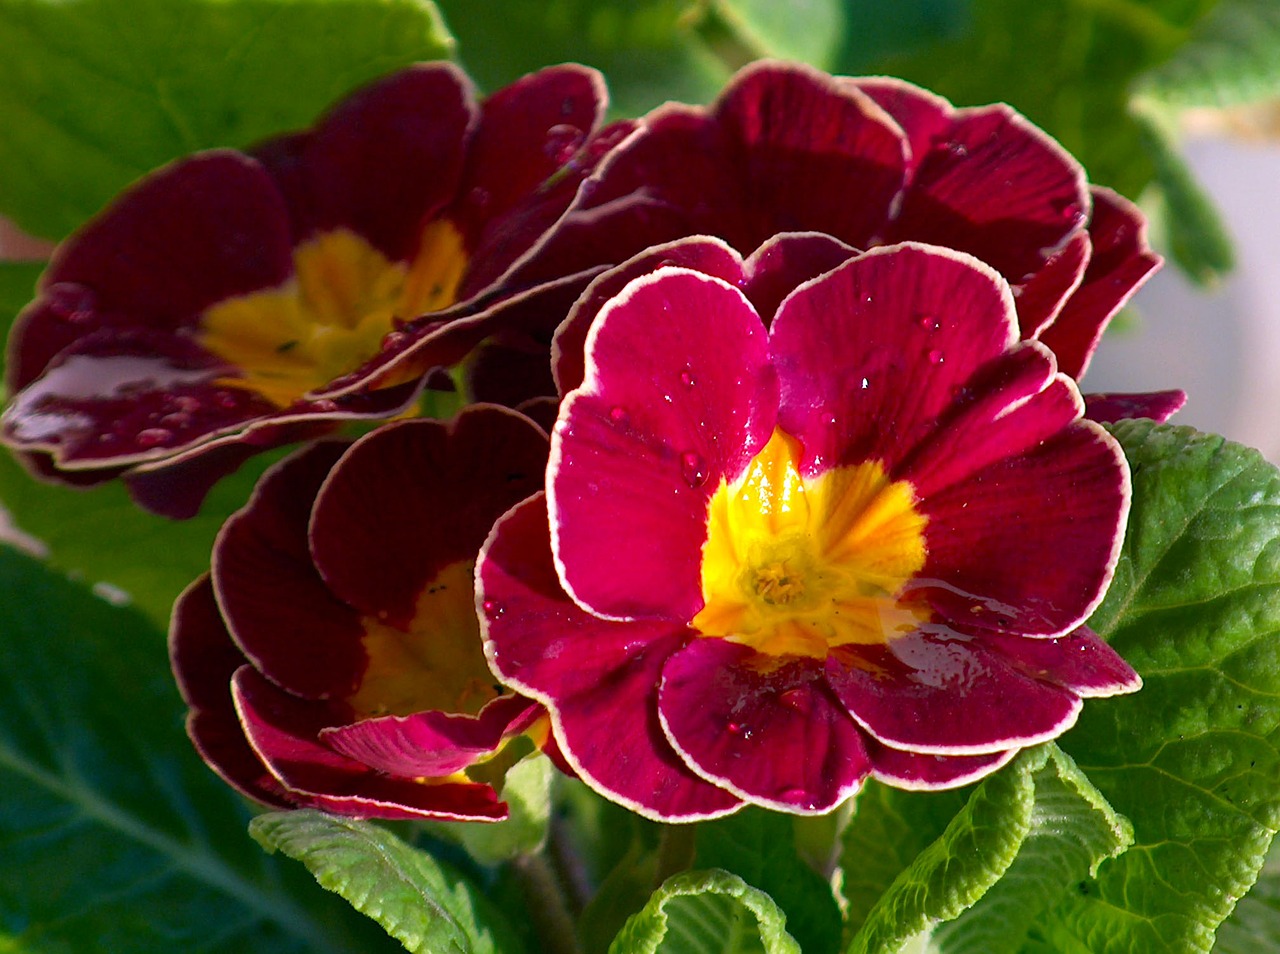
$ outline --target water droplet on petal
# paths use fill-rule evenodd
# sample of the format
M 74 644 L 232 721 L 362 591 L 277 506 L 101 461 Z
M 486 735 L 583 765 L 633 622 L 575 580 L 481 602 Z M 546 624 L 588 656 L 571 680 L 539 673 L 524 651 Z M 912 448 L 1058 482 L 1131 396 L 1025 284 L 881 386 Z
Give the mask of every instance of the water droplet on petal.
M 139 445 L 143 447 L 155 447 L 169 442 L 173 436 L 171 431 L 163 428 L 147 428 L 138 432 L 136 436 L 136 440 Z
M 926 314 L 922 314 L 916 318 L 917 325 L 923 330 L 927 332 L 934 332 L 940 329 L 941 323 L 936 317 Z
M 695 379 L 690 370 L 687 368 L 680 372 L 680 381 L 686 386 L 693 386 L 695 383 Z
M 790 804 L 807 807 L 811 805 L 813 800 L 809 794 L 805 789 L 797 787 L 793 787 L 783 790 L 780 794 L 781 800 Z
M 200 409 L 201 402 L 197 398 L 186 395 L 179 395 L 172 398 L 172 404 L 175 413 L 192 413 Z
M 215 397 L 215 402 L 218 407 L 229 410 L 237 407 L 239 402 L 236 396 L 229 392 L 218 392 Z
M 502 617 L 504 610 L 502 606 L 492 600 L 484 600 L 482 603 L 482 610 L 489 616 L 495 618 Z
M 325 413 L 336 411 L 338 408 L 337 402 L 330 399 L 323 399 L 310 402 L 313 410 Z
M 779 697 L 780 702 L 786 707 L 803 714 L 807 714 L 811 708 L 811 696 L 803 690 L 798 688 L 793 688 L 785 691 Z
M 610 419 L 615 423 L 624 423 L 628 418 L 628 413 L 625 408 L 618 406 L 614 406 L 609 412 Z
M 969 150 L 965 144 L 957 141 L 948 141 L 943 144 L 943 148 L 953 156 L 957 158 L 966 158 L 969 154 Z
M 61 318 L 72 323 L 81 323 L 92 319 L 96 297 L 91 289 L 81 284 L 70 282 L 58 282 L 45 289 L 44 297 L 50 309 Z
M 1065 218 L 1073 220 L 1081 216 L 1081 208 L 1078 202 L 1073 199 L 1060 199 L 1054 201 L 1052 204 L 1055 210 Z
M 163 416 L 159 419 L 159 423 L 168 427 L 175 428 L 181 428 L 187 426 L 190 422 L 190 415 L 184 412 L 174 412 Z
M 869 380 L 866 376 L 861 379 L 861 389 L 865 390 L 869 388 Z
M 557 165 L 563 165 L 571 159 L 581 146 L 585 137 L 583 131 L 575 126 L 567 124 L 558 124 L 548 129 L 544 146 L 544 153 Z
M 927 356 L 928 362 L 936 366 L 943 364 L 945 360 L 945 355 L 941 350 L 933 349 L 928 352 Z
M 706 463 L 702 456 L 695 451 L 688 451 L 683 454 L 681 458 L 682 475 L 689 486 L 695 489 L 703 485 L 707 478 Z

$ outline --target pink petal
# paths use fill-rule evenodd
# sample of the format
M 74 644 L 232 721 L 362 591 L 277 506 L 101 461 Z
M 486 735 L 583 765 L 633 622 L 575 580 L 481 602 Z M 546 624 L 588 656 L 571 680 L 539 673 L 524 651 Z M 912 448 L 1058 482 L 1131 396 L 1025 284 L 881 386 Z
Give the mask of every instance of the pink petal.
M 547 481 L 554 549 L 564 585 L 580 604 L 611 618 L 642 616 L 688 621 L 702 607 L 700 568 L 709 500 L 722 479 L 737 476 L 772 433 L 775 398 L 764 327 L 740 291 L 723 282 L 688 270 L 663 269 L 634 281 L 600 313 L 587 340 L 586 380 L 565 399 L 553 438 Z
M 855 791 L 871 769 L 860 731 L 824 684 L 821 664 L 814 660 L 776 659 L 720 638 L 695 638 L 665 661 L 658 705 L 668 738 L 689 765 L 708 780 L 752 802 L 781 811 L 819 814 L 831 810 Z
M 885 784 L 902 789 L 916 791 L 934 791 L 960 787 L 979 780 L 1003 767 L 1019 752 L 1018 748 L 982 755 L 943 755 L 916 753 L 886 746 L 873 739 L 867 739 L 866 744 L 872 764 L 872 776 Z
M 1100 423 L 1113 423 L 1117 421 L 1136 418 L 1149 418 L 1158 423 L 1164 423 L 1186 403 L 1186 393 L 1180 390 L 1121 394 L 1117 393 L 1097 393 L 1084 395 L 1087 419 Z
M 1000 634 L 984 634 L 981 638 L 984 646 L 999 654 L 1016 669 L 1031 677 L 1059 685 L 1082 697 L 1104 697 L 1134 692 L 1141 688 L 1142 680 L 1116 652 L 1087 627 L 1081 626 L 1067 636 L 1053 639 L 1036 639 Z

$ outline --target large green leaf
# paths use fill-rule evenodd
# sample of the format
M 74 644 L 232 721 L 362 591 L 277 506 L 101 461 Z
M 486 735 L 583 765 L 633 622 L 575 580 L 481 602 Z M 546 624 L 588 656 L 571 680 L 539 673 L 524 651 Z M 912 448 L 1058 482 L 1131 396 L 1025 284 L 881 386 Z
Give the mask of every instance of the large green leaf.
M 168 672 L 159 636 L 137 611 L 113 607 L 12 549 L 0 547 L 0 859 L 0 949 L 35 954 L 117 951 L 144 954 L 179 951 L 234 954 L 305 952 L 372 952 L 390 949 L 380 931 L 316 889 L 301 872 L 267 858 L 243 832 L 248 815 L 240 799 L 200 762 L 181 729 L 182 707 Z
M 1214 951 L 1218 954 L 1251 954 L 1280 951 L 1280 844 L 1274 843 L 1259 878 L 1250 891 L 1237 905 L 1231 916 L 1218 930 Z
M 551 789 L 554 770 L 549 759 L 538 752 L 528 756 L 510 768 L 503 777 L 501 796 L 509 807 L 509 817 L 501 822 L 480 824 L 469 822 L 442 822 L 429 825 L 427 830 L 445 839 L 462 845 L 473 858 L 483 864 L 493 865 L 539 850 L 545 841 L 551 806 Z
M 736 876 L 720 870 L 686 872 L 668 879 L 654 894 L 644 909 L 630 918 L 609 949 L 611 954 L 801 954 L 800 947 L 786 930 L 786 917 L 766 894 L 748 885 Z
M 1255 451 L 1190 429 L 1130 420 L 1114 426 L 1133 470 L 1134 506 L 1115 581 L 1091 623 L 1141 673 L 1145 688 L 1131 696 L 1088 702 L 1077 726 L 1059 741 L 1114 806 L 1132 821 L 1136 844 L 1086 880 L 1043 923 L 1043 936 L 1055 948 L 1144 952 L 1161 950 L 1209 951 L 1217 927 L 1254 882 L 1280 820 L 1280 538 L 1280 474 Z
M 75 228 L 132 179 L 174 157 L 211 146 L 245 146 L 275 132 L 307 125 L 324 106 L 359 84 L 412 61 L 446 56 L 452 47 L 427 0 L 0 0 L 0 145 L 0 210 L 33 235 L 58 238 Z
M 261 815 L 252 821 L 249 832 L 269 850 L 278 850 L 305 864 L 323 887 L 340 895 L 360 911 L 373 918 L 410 951 L 431 954 L 513 954 L 521 949 L 516 936 L 475 885 L 428 853 L 412 847 L 386 829 L 374 824 L 309 810 Z
M 857 928 L 848 949 L 851 954 L 893 954 L 908 940 L 942 922 L 953 920 L 981 900 L 991 899 L 965 926 L 949 934 L 946 950 L 1017 951 L 1032 918 L 1062 892 L 1072 877 L 1080 877 L 1122 846 L 1127 833 L 1124 826 L 1069 760 L 1051 744 L 1025 751 L 1010 766 L 982 782 L 940 833 L 902 870 L 875 858 L 882 850 L 898 861 L 936 829 L 959 797 L 952 793 L 928 794 L 890 792 L 881 787 L 859 809 L 845 835 L 842 863 L 850 905 L 850 926 Z M 894 834 L 912 829 L 905 841 Z M 877 842 L 887 833 L 891 840 L 884 845 Z
M 694 867 L 700 869 L 717 868 L 729 871 L 770 896 L 786 915 L 790 932 L 806 954 L 834 954 L 841 941 L 842 918 L 829 884 L 815 871 L 801 860 L 796 849 L 795 820 L 792 816 L 750 807 L 723 819 L 700 824 L 697 829 Z
M 704 103 L 713 97 L 731 72 L 715 51 L 709 48 L 697 28 L 703 19 L 688 0 L 548 0 L 534 4 L 524 0 L 442 0 L 439 5 L 459 43 L 461 59 L 481 84 L 491 90 L 542 66 L 564 61 L 576 61 L 602 69 L 608 78 L 614 114 L 635 116 L 669 99 Z

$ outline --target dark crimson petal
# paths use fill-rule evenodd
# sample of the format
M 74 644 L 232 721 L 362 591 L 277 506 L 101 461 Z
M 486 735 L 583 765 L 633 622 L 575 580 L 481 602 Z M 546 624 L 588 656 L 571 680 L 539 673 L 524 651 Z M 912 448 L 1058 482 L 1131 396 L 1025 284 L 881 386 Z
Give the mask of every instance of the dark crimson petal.
M 482 105 L 479 124 L 473 135 L 457 199 L 447 215 L 459 228 L 471 254 L 493 241 L 490 231 L 501 230 L 509 212 L 538 190 L 547 179 L 571 162 L 602 120 L 608 97 L 603 77 L 593 69 L 574 64 L 550 67 L 526 76 L 495 92 Z M 561 213 L 573 197 L 573 190 L 559 190 L 563 195 Z M 485 270 L 501 271 L 501 265 L 486 263 Z
M 197 751 L 209 766 L 231 786 L 248 797 L 274 807 L 287 808 L 296 807 L 287 792 L 258 757 L 247 741 L 234 708 L 230 685 L 233 674 L 246 663 L 244 657 L 234 645 L 223 623 L 206 573 L 191 584 L 175 602 L 169 637 L 170 660 L 179 689 L 190 710 L 187 720 L 187 731 Z
M 968 756 L 955 756 L 915 753 L 883 745 L 871 737 L 864 741 L 872 764 L 872 776 L 883 783 L 897 788 L 916 791 L 931 791 L 960 787 L 976 781 L 994 772 L 1009 762 L 1020 750 L 1016 748 L 984 755 Z
M 260 481 L 246 507 L 228 519 L 214 544 L 212 577 L 218 601 L 235 641 L 258 669 L 284 688 L 306 698 L 342 698 L 358 688 L 367 661 L 361 641 L 364 631 L 359 613 L 333 596 L 312 563 L 307 547 L 307 526 L 314 495 L 346 445 L 323 442 L 299 452 L 269 470 Z
M 1079 418 L 1083 403 L 1075 387 L 1063 376 L 1056 373 L 1051 353 L 1036 342 L 1024 342 L 983 368 L 962 391 L 953 404 L 940 415 L 936 428 L 893 470 L 893 478 L 910 480 L 918 498 L 925 498 L 1003 460 L 1033 450 Z
M 552 371 L 561 397 L 581 385 L 585 375 L 585 345 L 588 333 L 601 309 L 632 280 L 664 266 L 678 266 L 723 279 L 731 284 L 739 285 L 745 278 L 743 262 L 738 253 L 719 239 L 707 236 L 693 236 L 646 249 L 620 265 L 597 276 L 583 292 L 556 331 L 552 344 Z
M 397 777 L 443 777 L 461 771 L 493 753 L 508 735 L 522 731 L 543 711 L 540 706 L 522 697 L 508 695 L 492 700 L 475 716 L 434 711 L 418 713 L 405 717 L 387 716 L 322 730 L 319 737 L 327 746 L 367 766 Z
M 1097 393 L 1084 395 L 1085 405 L 1085 416 L 1090 420 L 1100 423 L 1110 423 L 1131 418 L 1149 418 L 1159 423 L 1165 422 L 1186 403 L 1186 393 L 1180 390 L 1124 394 L 1116 393 Z
M 886 241 L 916 240 L 932 243 L 974 254 L 1017 285 L 1030 278 L 1088 217 L 1090 202 L 1083 169 L 1061 146 L 1006 105 L 954 111 L 950 128 L 934 136 L 931 148 L 920 156 L 899 210 L 885 236 Z
M 1058 252 L 1054 253 L 1031 279 L 1014 289 L 1021 337 L 1025 339 L 1034 338 L 1054 321 L 1083 279 L 1091 252 L 1090 242 L 1086 232 L 1078 230 Z
M 722 479 L 736 477 L 773 432 L 776 386 L 768 361 L 766 333 L 757 315 L 737 288 L 689 270 L 662 269 L 631 282 L 599 315 L 587 339 L 586 381 L 565 399 L 553 437 L 547 484 L 553 544 L 565 587 L 579 603 L 606 617 L 656 617 L 687 622 L 702 608 L 700 569 L 709 501 Z
M 548 541 L 548 518 L 544 499 L 538 495 L 512 509 L 496 524 L 476 569 L 487 655 L 494 670 L 514 688 L 544 703 L 551 713 L 556 747 L 575 773 L 597 791 L 652 819 L 689 821 L 726 814 L 742 805 L 733 795 L 702 780 L 681 761 L 662 732 L 657 713 L 657 689 L 663 661 L 687 637 L 684 625 L 665 622 L 612 622 L 591 616 L 572 602 L 559 583 Z
M 904 132 L 910 149 L 908 176 L 912 176 L 937 139 L 945 135 L 952 127 L 954 110 L 948 101 L 937 95 L 905 81 L 890 77 L 841 77 L 840 82 L 863 93 L 888 113 Z
M 1143 685 L 1140 677 L 1117 653 L 1092 631 L 1082 626 L 1067 636 L 1054 639 L 1034 639 L 1011 635 L 983 634 L 981 639 L 984 646 L 999 654 L 1014 667 L 1028 676 L 1057 684 L 1082 697 L 1104 697 L 1137 691 Z
M 945 755 L 979 755 L 1005 751 L 1054 738 L 1073 724 L 1081 707 L 1080 698 L 1066 689 L 1025 676 L 997 654 L 985 648 L 981 640 L 944 632 L 918 631 L 883 645 L 847 645 L 833 650 L 827 658 L 826 673 L 829 684 L 857 722 L 884 745 L 921 753 Z
M 1093 212 L 1089 225 L 1092 255 L 1081 285 L 1070 298 L 1056 319 L 1039 337 L 1056 354 L 1060 370 L 1078 379 L 1082 376 L 1107 324 L 1114 315 L 1161 264 L 1161 259 L 1148 246 L 1146 220 L 1134 205 L 1111 190 L 1094 186 L 1092 190 Z
M 422 590 L 450 564 L 474 561 L 494 522 L 514 504 L 540 489 L 544 483 L 548 438 L 535 424 L 513 411 L 487 404 L 467 408 L 450 424 L 422 419 L 391 423 L 353 443 L 329 475 L 315 498 L 310 525 L 310 548 L 313 560 L 333 596 L 362 613 L 407 632 Z
M 827 688 L 819 660 L 769 657 L 750 648 L 720 638 L 695 638 L 665 661 L 658 705 L 663 725 L 672 744 L 690 766 L 707 779 L 748 800 L 776 810 L 818 815 L 830 810 L 854 793 L 871 768 L 860 730 Z
M 918 504 L 927 521 L 925 532 L 926 562 L 913 584 L 950 625 L 963 633 L 983 629 L 1049 637 L 1063 635 L 1078 627 L 1101 601 L 1114 572 L 1129 506 L 1130 488 L 1128 468 L 1117 443 L 1098 426 L 1081 420 L 1029 452 L 999 461 L 950 486 L 933 491 Z
M 465 380 L 464 392 L 475 402 L 492 403 L 514 408 L 526 402 L 542 398 L 553 398 L 558 405 L 558 394 L 548 359 L 548 346 L 530 335 L 517 332 L 504 332 L 486 339 L 469 356 L 463 369 Z
M 879 458 L 890 471 L 936 423 L 939 416 L 979 368 L 1017 341 L 1013 307 L 1007 285 L 994 272 L 972 258 L 942 249 L 910 244 L 869 251 L 797 290 L 778 310 L 769 339 L 781 390 L 779 425 L 805 445 L 803 466 L 810 476 L 837 465 Z
M 245 733 L 259 756 L 295 799 L 303 805 L 342 815 L 393 819 L 500 820 L 508 814 L 491 787 L 476 783 L 433 783 L 383 775 L 318 743 L 319 732 L 333 724 L 334 714 L 326 704 L 306 701 L 286 694 L 247 666 L 238 671 L 231 688 Z
M 831 236 L 813 232 L 793 232 L 776 234 L 753 252 L 743 265 L 748 277 L 742 289 L 766 324 L 770 325 L 779 305 L 798 285 L 834 268 L 858 254 L 857 250 Z
M 408 260 L 416 250 L 423 227 L 456 193 L 464 165 L 468 140 L 477 117 L 473 86 L 460 69 L 447 63 L 417 64 L 375 82 L 340 102 L 310 133 L 289 138 L 284 144 L 267 144 L 258 154 L 271 168 L 290 205 L 297 241 L 318 232 L 346 227 L 365 238 L 392 260 Z
M 257 162 L 233 151 L 215 150 L 175 162 L 138 181 L 101 214 L 60 246 L 40 281 L 40 296 L 20 315 L 9 343 L 6 383 L 12 391 L 28 385 L 65 348 L 98 328 L 142 327 L 171 330 L 191 325 L 202 310 L 216 301 L 283 283 L 293 271 L 288 213 L 270 178 Z

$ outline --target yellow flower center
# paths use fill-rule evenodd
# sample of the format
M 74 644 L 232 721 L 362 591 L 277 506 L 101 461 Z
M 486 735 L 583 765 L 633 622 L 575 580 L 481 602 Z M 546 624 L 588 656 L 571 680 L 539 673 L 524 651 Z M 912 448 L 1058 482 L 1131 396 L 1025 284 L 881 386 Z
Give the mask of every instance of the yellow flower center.
M 385 335 L 394 329 L 397 320 L 406 320 L 453 305 L 467 262 L 462 236 L 450 222 L 441 218 L 426 226 L 417 256 L 409 263 L 390 261 L 367 241 L 349 230 L 337 229 L 308 240 L 294 250 L 294 276 L 282 286 L 227 299 L 207 309 L 201 319 L 200 345 L 239 368 L 241 374 L 218 383 L 253 390 L 280 407 L 287 407 L 302 396 L 355 369 L 378 352 Z
M 365 619 L 363 646 L 369 659 L 360 687 L 347 701 L 361 718 L 394 715 L 402 716 L 429 709 L 473 715 L 500 693 L 485 659 L 474 607 L 473 563 L 462 562 L 449 565 L 419 594 L 413 619 L 406 632 L 374 618 Z
M 709 505 L 708 537 L 703 549 L 701 580 L 705 605 L 691 623 L 702 635 L 727 638 L 773 656 L 798 655 L 822 659 L 834 646 L 882 643 L 916 628 L 930 616 L 927 607 L 904 597 L 904 587 L 924 567 L 926 517 L 918 511 L 913 487 L 907 481 L 890 481 L 879 461 L 834 468 L 812 479 L 799 472 L 800 442 L 778 429 L 767 444 L 732 485 L 723 479 Z

